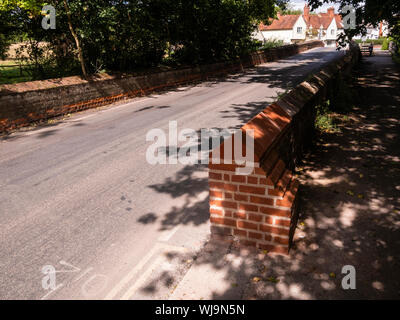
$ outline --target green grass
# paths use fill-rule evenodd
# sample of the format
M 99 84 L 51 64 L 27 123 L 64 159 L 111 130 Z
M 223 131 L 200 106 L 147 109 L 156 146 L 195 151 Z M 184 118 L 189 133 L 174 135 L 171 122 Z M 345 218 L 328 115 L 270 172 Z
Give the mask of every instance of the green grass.
M 266 40 L 259 49 L 264 50 L 262 49 L 267 49 L 279 47 L 284 45 L 284 42 L 281 40 L 274 39 L 270 40 Z
M 316 108 L 317 113 L 316 116 L 315 123 L 315 127 L 318 131 L 323 132 L 331 133 L 340 132 L 338 128 L 335 123 L 335 120 L 329 108 L 330 104 L 330 100 L 328 100 L 320 106 L 319 104 Z
M 381 50 L 388 50 L 389 46 L 389 40 L 387 39 L 385 39 L 382 44 Z
M 22 67 L 22 75 L 20 68 L 15 61 L 11 60 L 0 60 L 0 84 L 10 84 L 28 81 L 32 81 L 32 76 L 28 73 L 24 67 Z
M 338 132 L 339 129 L 337 127 L 334 122 L 334 118 L 329 114 L 320 114 L 316 116 L 315 126 L 319 131 L 324 132 L 330 132 L 328 133 Z
M 365 43 L 373 43 L 375 45 L 382 45 L 387 38 L 383 37 L 378 38 L 380 39 L 366 39 L 364 42 Z M 361 39 L 358 39 L 354 41 L 359 44 L 363 43 L 363 41 Z

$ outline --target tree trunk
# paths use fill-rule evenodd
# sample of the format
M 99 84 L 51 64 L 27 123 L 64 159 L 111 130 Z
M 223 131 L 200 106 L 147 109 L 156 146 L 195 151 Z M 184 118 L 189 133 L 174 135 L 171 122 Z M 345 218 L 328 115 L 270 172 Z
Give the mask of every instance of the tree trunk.
M 68 23 L 70 31 L 75 41 L 78 51 L 79 60 L 81 65 L 82 72 L 84 77 L 86 78 L 88 77 L 85 66 L 82 49 L 80 43 L 79 39 L 76 33 L 73 28 L 72 23 L 70 11 L 68 5 L 67 0 L 64 0 L 64 5 L 68 19 Z

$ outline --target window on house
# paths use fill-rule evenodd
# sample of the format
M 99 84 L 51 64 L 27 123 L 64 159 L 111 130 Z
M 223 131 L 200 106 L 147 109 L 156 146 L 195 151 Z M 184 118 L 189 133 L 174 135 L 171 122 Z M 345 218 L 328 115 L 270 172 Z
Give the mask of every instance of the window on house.
M 302 27 L 297 27 L 297 33 L 302 33 Z
M 331 35 L 335 35 L 335 30 L 333 28 L 331 31 Z

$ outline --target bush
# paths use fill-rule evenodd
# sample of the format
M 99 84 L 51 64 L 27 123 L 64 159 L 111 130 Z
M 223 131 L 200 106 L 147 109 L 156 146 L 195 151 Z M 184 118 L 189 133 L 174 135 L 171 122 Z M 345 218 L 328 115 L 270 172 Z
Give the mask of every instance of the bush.
M 284 44 L 283 40 L 273 39 L 269 40 L 264 41 L 264 42 L 260 49 L 266 49 L 273 48 L 281 46 L 285 45 Z
M 8 34 L 3 26 L 4 17 L 13 17 L 13 23 L 6 23 L 16 30 L 15 37 L 26 36 L 28 56 L 27 64 L 34 66 L 33 75 L 35 79 L 49 78 L 56 73 L 64 75 L 74 72 L 80 64 L 78 57 L 82 57 L 85 73 L 94 74 L 103 70 L 114 72 L 132 72 L 159 65 L 166 61 L 170 64 L 199 64 L 218 61 L 233 60 L 258 48 L 251 36 L 260 20 L 266 21 L 275 14 L 274 1 L 212 0 L 141 0 L 121 1 L 99 0 L 68 0 L 68 11 L 64 7 L 64 1 L 53 1 L 57 14 L 57 27 L 53 30 L 43 30 L 41 26 L 40 1 L 25 1 L 38 7 L 36 11 L 27 6 L 19 7 L 20 1 L 11 1 L 9 6 L 2 6 L 0 0 L 0 57 L 7 48 L 3 34 Z M 48 48 L 44 49 L 36 44 L 45 43 Z M 70 13 L 70 24 L 66 11 Z M 268 44 L 274 47 L 280 43 Z
M 382 48 L 380 49 L 384 50 L 388 50 L 389 46 L 389 41 L 386 37 L 382 44 Z
M 381 37 L 378 39 L 366 39 L 366 41 L 363 41 L 360 39 L 355 40 L 355 42 L 359 44 L 364 43 L 372 43 L 374 45 L 383 45 L 384 42 L 388 40 L 387 39 L 386 37 Z
M 331 114 L 330 105 L 330 101 L 328 100 L 323 103 L 323 104 L 316 106 L 316 116 L 314 125 L 317 130 L 321 132 L 330 132 L 328 133 L 336 132 L 339 130 L 338 129 Z

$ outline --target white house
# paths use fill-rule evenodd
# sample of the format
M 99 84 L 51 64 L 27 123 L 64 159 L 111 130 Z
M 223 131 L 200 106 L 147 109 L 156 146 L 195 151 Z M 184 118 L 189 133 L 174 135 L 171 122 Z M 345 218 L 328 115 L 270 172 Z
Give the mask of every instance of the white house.
M 366 28 L 366 34 L 364 35 L 358 34 L 360 35 L 355 36 L 354 39 L 377 39 L 380 37 L 386 37 L 390 34 L 389 33 L 388 23 L 384 21 L 381 21 L 377 27 L 375 27 L 371 25 L 367 25 Z
M 328 8 L 327 13 L 310 14 L 309 6 L 306 4 L 302 15 L 282 15 L 278 14 L 277 19 L 271 20 L 269 25 L 260 24 L 259 29 L 259 33 L 257 38 L 261 40 L 281 40 L 285 43 L 293 43 L 307 40 L 318 39 L 324 41 L 326 46 L 336 46 L 336 42 L 337 36 L 344 31 L 340 14 L 334 14 L 334 8 Z

